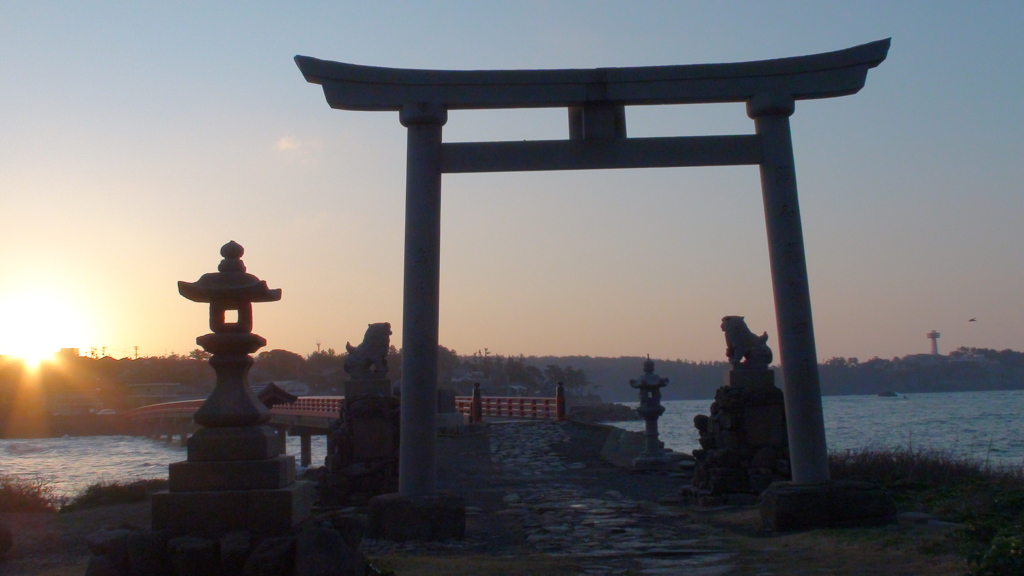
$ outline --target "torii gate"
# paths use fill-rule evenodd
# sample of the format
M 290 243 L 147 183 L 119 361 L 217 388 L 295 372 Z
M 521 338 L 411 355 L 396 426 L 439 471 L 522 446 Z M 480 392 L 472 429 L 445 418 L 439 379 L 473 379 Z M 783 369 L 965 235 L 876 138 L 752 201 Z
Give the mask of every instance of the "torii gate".
M 868 69 L 878 66 L 887 56 L 890 38 L 834 52 L 790 58 L 740 63 L 650 67 L 553 70 L 445 71 L 369 67 L 296 56 L 295 61 L 307 81 L 321 85 L 331 108 L 361 111 L 398 111 L 401 124 L 407 128 L 406 235 L 405 240 L 402 383 L 399 493 L 409 497 L 436 497 L 435 429 L 439 298 L 441 174 L 450 173 L 740 165 L 758 165 L 760 169 L 794 484 L 814 484 L 829 481 L 825 433 L 789 119 L 797 100 L 837 97 L 857 93 L 865 84 Z M 755 135 L 640 138 L 626 138 L 625 105 L 721 103 L 745 101 L 747 114 L 755 123 Z M 442 130 L 448 110 L 520 108 L 567 107 L 569 140 L 462 143 L 442 143 Z

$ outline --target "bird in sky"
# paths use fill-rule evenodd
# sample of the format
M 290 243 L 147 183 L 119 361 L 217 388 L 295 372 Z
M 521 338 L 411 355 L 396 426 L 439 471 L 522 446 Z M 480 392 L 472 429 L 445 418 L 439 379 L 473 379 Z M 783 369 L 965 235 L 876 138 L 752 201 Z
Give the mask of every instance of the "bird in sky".
M 976 318 L 972 318 L 967 322 L 976 322 Z

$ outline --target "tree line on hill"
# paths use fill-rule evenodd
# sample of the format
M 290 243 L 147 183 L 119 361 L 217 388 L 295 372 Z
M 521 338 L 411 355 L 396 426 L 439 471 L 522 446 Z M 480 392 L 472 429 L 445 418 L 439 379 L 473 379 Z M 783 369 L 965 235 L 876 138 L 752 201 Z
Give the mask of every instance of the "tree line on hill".
M 82 396 L 94 398 L 96 405 L 117 410 L 124 408 L 134 386 L 156 383 L 177 383 L 182 394 L 203 397 L 212 389 L 215 377 L 206 352 L 196 349 L 187 354 L 121 359 L 63 355 L 31 372 L 18 360 L 0 356 L 0 419 L 4 419 L 21 399 L 34 395 L 45 398 L 48 411 L 55 398 Z M 479 382 L 485 395 L 553 396 L 556 382 L 562 381 L 571 396 L 601 396 L 605 401 L 633 402 L 637 395 L 628 382 L 642 376 L 643 357 L 537 356 L 504 356 L 485 349 L 466 356 L 439 345 L 438 352 L 439 385 L 461 395 L 470 395 L 474 383 Z M 1024 352 L 962 347 L 946 356 L 914 355 L 890 359 L 831 358 L 820 364 L 822 392 L 827 395 L 874 394 L 889 391 L 905 393 L 1013 389 L 1024 389 Z M 347 375 L 344 371 L 345 354 L 329 349 L 304 355 L 277 348 L 257 354 L 249 381 L 256 383 L 298 380 L 309 385 L 311 395 L 341 394 Z M 656 361 L 655 372 L 671 381 L 663 391 L 664 400 L 711 399 L 730 368 L 725 361 L 697 362 L 678 359 Z M 395 382 L 401 380 L 401 351 L 392 346 L 388 354 L 389 376 Z M 776 371 L 776 383 L 781 386 L 781 373 Z

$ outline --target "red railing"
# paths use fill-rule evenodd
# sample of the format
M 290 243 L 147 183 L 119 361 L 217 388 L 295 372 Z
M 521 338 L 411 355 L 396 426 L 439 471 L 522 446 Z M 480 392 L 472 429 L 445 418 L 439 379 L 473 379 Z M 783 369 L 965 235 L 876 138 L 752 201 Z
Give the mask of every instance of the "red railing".
M 501 417 L 535 419 L 564 420 L 565 416 L 564 403 L 561 407 L 558 397 L 490 397 L 479 397 L 479 417 Z M 299 397 L 294 403 L 274 406 L 270 413 L 285 416 L 306 416 L 328 418 L 338 418 L 344 399 L 343 395 Z M 196 412 L 205 400 L 198 399 L 150 405 L 130 410 L 125 414 L 132 419 L 167 417 L 189 417 Z M 473 420 L 473 396 L 456 397 L 456 411 L 469 415 Z
M 294 403 L 275 406 L 270 410 L 272 414 L 295 416 L 307 416 L 329 418 L 338 418 L 344 396 L 320 396 L 318 397 L 300 397 Z M 198 399 L 150 405 L 130 410 L 125 414 L 130 418 L 152 418 L 164 416 L 190 416 L 196 412 L 206 399 Z
M 274 406 L 271 410 L 272 414 L 288 415 L 295 416 L 307 416 L 333 418 L 338 418 L 344 400 L 344 396 L 321 396 L 317 397 L 311 396 L 309 397 L 300 397 L 294 402 L 290 404 L 282 404 Z
M 480 404 L 481 417 L 505 417 L 558 420 L 557 402 L 555 397 L 480 397 Z M 456 411 L 472 416 L 472 405 L 473 397 L 469 396 L 456 397 Z

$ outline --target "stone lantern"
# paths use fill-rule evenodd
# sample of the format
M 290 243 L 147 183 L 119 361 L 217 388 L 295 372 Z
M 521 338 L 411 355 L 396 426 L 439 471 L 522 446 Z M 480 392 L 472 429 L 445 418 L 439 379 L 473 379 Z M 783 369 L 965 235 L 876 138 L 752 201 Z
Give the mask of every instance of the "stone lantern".
M 630 386 L 639 390 L 639 396 L 640 404 L 636 411 L 645 421 L 645 449 L 633 462 L 634 469 L 642 470 L 649 469 L 664 469 L 673 466 L 674 460 L 666 451 L 659 439 L 657 424 L 658 418 L 664 413 L 665 409 L 661 404 L 661 394 L 660 389 L 668 385 L 668 379 L 660 377 L 654 373 L 654 362 L 648 357 L 643 366 L 644 375 L 638 380 L 630 380 Z
M 244 251 L 243 247 L 232 241 L 220 248 L 224 258 L 218 266 L 218 272 L 205 274 L 196 283 L 178 282 L 179 293 L 190 301 L 210 304 L 210 328 L 212 333 L 198 337 L 196 342 L 213 355 L 209 361 L 218 376 L 214 390 L 194 416 L 196 423 L 209 428 L 248 427 L 266 423 L 270 417 L 268 410 L 250 389 L 246 377 L 254 361 L 249 355 L 266 345 L 266 339 L 253 333 L 252 302 L 278 302 L 281 297 L 281 289 L 269 289 L 267 283 L 248 273 L 241 259 Z M 236 322 L 226 322 L 229 310 L 237 314 Z
M 243 247 L 232 241 L 221 248 L 222 260 L 216 273 L 205 274 L 196 283 L 178 282 L 179 293 L 189 300 L 210 304 L 210 333 L 199 337 L 195 341 L 213 356 L 208 360 L 216 373 L 216 387 L 193 418 L 201 427 L 188 439 L 187 460 L 169 465 L 169 491 L 153 496 L 153 528 L 173 534 L 194 532 L 215 533 L 242 530 L 266 534 L 285 532 L 309 516 L 313 492 L 310 482 L 295 482 L 295 458 L 283 453 L 277 430 L 267 424 L 271 417 L 267 407 L 252 393 L 247 377 L 254 360 L 250 355 L 266 344 L 266 339 L 252 333 L 252 303 L 279 301 L 282 290 L 268 288 L 267 283 L 248 273 L 241 259 Z

